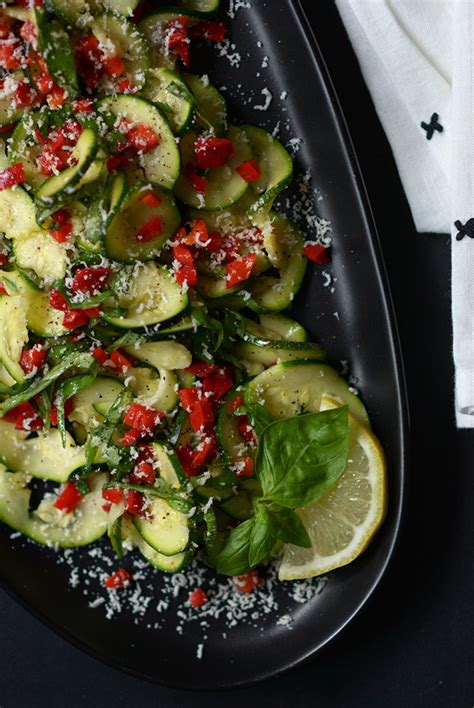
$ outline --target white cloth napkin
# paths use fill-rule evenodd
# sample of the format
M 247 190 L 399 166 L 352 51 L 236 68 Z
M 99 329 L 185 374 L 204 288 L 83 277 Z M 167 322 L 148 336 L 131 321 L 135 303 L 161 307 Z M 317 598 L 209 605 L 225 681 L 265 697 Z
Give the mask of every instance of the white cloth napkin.
M 452 287 L 453 349 L 455 365 L 455 404 L 457 425 L 461 428 L 474 428 L 474 0 L 335 0 L 358 59 L 377 111 L 390 142 L 418 231 L 427 232 L 452 233 Z

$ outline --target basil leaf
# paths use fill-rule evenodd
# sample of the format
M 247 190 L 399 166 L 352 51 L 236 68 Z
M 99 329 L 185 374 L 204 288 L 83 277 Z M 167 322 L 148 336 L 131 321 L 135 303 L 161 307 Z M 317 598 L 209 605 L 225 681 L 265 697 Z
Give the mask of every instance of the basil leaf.
M 84 369 L 89 370 L 96 363 L 94 358 L 91 354 L 80 352 L 76 352 L 68 355 L 59 363 L 51 369 L 39 379 L 35 379 L 33 383 L 25 389 L 5 399 L 0 406 L 0 417 L 19 404 L 29 400 L 42 391 L 64 374 L 68 369 L 73 368 Z
M 347 459 L 349 434 L 348 410 L 346 406 L 336 409 L 312 414 L 308 414 L 274 422 L 264 430 L 261 436 L 256 461 L 256 474 L 262 486 L 264 497 L 285 507 L 294 508 L 302 507 L 319 499 L 335 484 L 344 471 Z
M 285 543 L 289 543 L 306 548 L 310 548 L 312 544 L 311 540 L 303 523 L 298 515 L 295 511 L 274 505 L 270 508 L 268 512 L 271 518 L 274 531 L 277 538 Z
M 221 549 L 217 559 L 217 571 L 222 574 L 227 575 L 240 575 L 246 572 L 250 569 L 248 558 L 250 540 L 253 528 L 254 520 L 252 519 L 242 523 L 231 531 L 225 541 Z
M 256 566 L 269 556 L 274 544 L 275 538 L 275 531 L 272 517 L 264 506 L 259 505 L 253 520 L 253 527 L 250 536 L 250 540 L 248 552 L 248 559 L 250 568 Z

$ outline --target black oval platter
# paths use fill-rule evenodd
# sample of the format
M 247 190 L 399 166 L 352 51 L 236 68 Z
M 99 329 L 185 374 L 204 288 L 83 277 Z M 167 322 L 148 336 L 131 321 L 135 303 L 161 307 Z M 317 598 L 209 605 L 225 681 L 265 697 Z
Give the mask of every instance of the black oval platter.
M 323 589 L 305 602 L 293 602 L 286 589 L 272 589 L 279 608 L 252 622 L 243 619 L 231 628 L 225 613 L 202 628 L 199 622 L 184 623 L 177 633 L 176 611 L 186 602 L 187 592 L 177 586 L 177 599 L 160 618 L 160 628 L 154 627 L 153 611 L 163 580 L 157 572 L 151 577 L 157 593 L 144 617 L 129 602 L 123 612 L 112 609 L 111 619 L 107 619 L 106 601 L 97 600 L 101 584 L 92 571 L 89 579 L 85 569 L 95 564 L 89 553 L 79 552 L 60 563 L 60 554 L 13 537 L 7 528 L 0 528 L 1 581 L 3 588 L 55 631 L 90 654 L 118 668 L 159 683 L 182 688 L 215 689 L 251 683 L 282 672 L 314 654 L 344 628 L 365 603 L 380 580 L 393 551 L 399 529 L 403 503 L 408 428 L 402 367 L 391 303 L 379 245 L 366 195 L 343 117 L 323 61 L 298 0 L 255 0 L 222 4 L 230 10 L 232 46 L 224 57 L 198 57 L 198 69 L 209 72 L 211 79 L 223 88 L 236 119 L 276 129 L 283 142 L 292 141 L 297 170 L 297 182 L 278 200 L 282 209 L 298 200 L 300 219 L 309 205 L 331 225 L 333 241 L 331 266 L 312 268 L 292 310 L 309 329 L 313 338 L 323 343 L 336 367 L 345 361 L 369 411 L 372 423 L 387 452 L 389 481 L 389 509 L 385 523 L 367 551 L 356 562 L 330 574 Z M 113 553 L 104 550 L 102 564 L 114 569 Z M 78 572 L 71 571 L 72 562 L 78 565 Z

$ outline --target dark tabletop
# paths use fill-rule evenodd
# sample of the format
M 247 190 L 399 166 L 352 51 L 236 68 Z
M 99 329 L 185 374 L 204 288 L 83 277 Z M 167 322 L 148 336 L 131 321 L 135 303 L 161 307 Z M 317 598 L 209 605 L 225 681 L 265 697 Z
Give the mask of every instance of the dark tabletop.
M 284 676 L 251 688 L 217 694 L 192 694 L 155 687 L 108 668 L 66 644 L 1 591 L 0 596 L 0 706 L 4 708 L 108 706 L 218 707 L 267 706 L 362 708 L 419 708 L 470 708 L 474 705 L 472 592 L 474 588 L 472 545 L 474 534 L 474 431 L 456 431 L 453 414 L 453 368 L 451 355 L 450 284 L 450 239 L 446 236 L 416 233 L 389 147 L 360 74 L 357 63 L 332 0 L 305 0 L 305 5 L 333 79 L 348 122 L 372 204 L 383 247 L 399 325 L 406 370 L 411 417 L 412 439 L 409 503 L 403 533 L 394 560 L 372 601 L 341 637 L 315 659 Z

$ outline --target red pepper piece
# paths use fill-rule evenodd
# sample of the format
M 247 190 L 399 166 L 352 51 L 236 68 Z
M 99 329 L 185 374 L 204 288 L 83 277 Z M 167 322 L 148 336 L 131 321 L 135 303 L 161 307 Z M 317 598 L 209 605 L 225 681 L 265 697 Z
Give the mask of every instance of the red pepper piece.
M 132 581 L 132 577 L 128 571 L 123 568 L 119 568 L 119 570 L 109 576 L 104 582 L 105 588 L 112 590 L 116 590 L 121 589 L 125 587 Z
M 9 296 L 9 294 L 5 287 L 4 283 L 0 282 L 0 295 L 5 296 Z
M 110 155 L 107 160 L 107 168 L 109 172 L 117 171 L 128 166 L 130 159 L 127 155 Z
M 139 154 L 143 154 L 147 153 L 153 149 L 159 144 L 160 140 L 159 136 L 151 127 L 144 124 L 133 125 L 127 132 L 126 136 L 131 145 Z
M 157 216 L 155 216 L 148 221 L 139 228 L 135 233 L 135 241 L 146 243 L 151 241 L 158 237 L 162 232 L 163 228 L 161 219 Z
M 230 400 L 227 404 L 226 409 L 229 414 L 235 413 L 235 409 L 236 410 L 244 405 L 244 398 L 242 394 L 238 394 Z
M 20 36 L 27 42 L 34 47 L 36 47 L 38 38 L 36 28 L 34 24 L 31 20 L 27 19 L 21 26 L 19 32 Z
M 122 78 L 117 85 L 118 89 L 121 93 L 130 94 L 136 93 L 140 89 L 134 83 L 127 78 Z
M 70 212 L 66 209 L 60 209 L 52 214 L 52 217 L 56 225 L 61 225 L 70 221 Z
M 198 280 L 197 269 L 193 266 L 188 266 L 182 265 L 175 273 L 176 279 L 179 285 L 185 285 L 192 287 L 196 285 Z
M 227 28 L 224 22 L 213 20 L 199 20 L 189 29 L 189 36 L 193 39 L 200 39 L 212 42 L 221 42 L 225 40 Z
M 16 423 L 20 415 L 27 413 L 32 415 L 36 414 L 36 411 L 28 400 L 16 406 L 7 412 L 2 418 L 2 420 L 12 423 Z
M 312 261 L 320 265 L 325 265 L 330 262 L 329 249 L 320 244 L 307 244 L 304 248 L 304 253 L 307 258 Z
M 73 482 L 68 482 L 61 493 L 57 500 L 55 501 L 54 506 L 59 509 L 68 513 L 72 512 L 77 507 L 81 500 L 82 496 Z
M 142 483 L 144 484 L 151 485 L 155 483 L 156 477 L 156 473 L 151 463 L 145 461 L 141 461 L 135 465 L 130 475 L 130 482 L 134 484 L 138 484 Z
M 243 575 L 239 576 L 235 576 L 232 578 L 232 582 L 236 590 L 246 593 L 250 593 L 262 584 L 262 579 L 260 574 L 258 570 L 253 570 Z
M 249 418 L 245 415 L 241 415 L 243 416 L 238 416 L 237 423 L 239 434 L 246 444 L 251 446 L 255 446 L 257 442 L 256 434 L 251 425 Z
M 36 346 L 32 348 L 23 350 L 20 359 L 20 365 L 25 372 L 25 373 L 29 373 L 40 368 L 45 360 L 47 355 L 46 349 Z
M 20 162 L 13 165 L 0 171 L 0 191 L 6 189 L 10 188 L 25 181 L 25 175 L 23 163 Z
M 201 391 L 197 388 L 192 388 L 188 389 L 181 389 L 178 393 L 181 403 L 184 409 L 188 414 L 190 423 L 194 430 L 199 431 L 213 422 L 215 416 L 212 404 L 207 398 L 203 397 Z
M 116 368 L 120 370 L 124 373 L 132 366 L 132 362 L 127 356 L 122 353 L 120 349 L 116 349 L 109 356 L 110 361 L 114 368 Z
M 216 374 L 219 372 L 220 368 L 217 364 L 208 363 L 200 360 L 195 360 L 191 365 L 184 370 L 186 372 L 194 375 L 200 378 L 202 378 Z
M 254 181 L 261 179 L 262 174 L 259 166 L 257 160 L 251 160 L 241 163 L 237 168 L 236 166 L 236 171 L 245 182 L 250 183 Z
M 152 190 L 149 190 L 139 199 L 140 203 L 150 208 L 158 208 L 162 202 L 161 197 Z
M 127 512 L 132 515 L 142 515 L 144 512 L 145 499 L 142 493 L 135 490 L 127 490 L 125 496 L 125 507 Z
M 125 64 L 123 60 L 120 56 L 116 55 L 108 58 L 105 58 L 103 62 L 103 66 L 106 73 L 112 78 L 116 78 L 122 75 L 125 71 Z
M 72 109 L 74 113 L 88 113 L 93 112 L 94 108 L 93 101 L 90 99 L 81 99 L 73 102 L 72 105 Z
M 254 253 L 240 259 L 232 261 L 226 265 L 226 288 L 231 288 L 246 280 L 250 277 L 256 261 L 256 254 Z
M 57 228 L 50 230 L 50 234 L 55 241 L 59 243 L 64 243 L 69 239 L 72 234 L 73 230 L 73 226 L 71 222 L 66 222 L 62 224 Z
M 141 437 L 141 434 L 139 430 L 134 428 L 129 429 L 131 430 L 126 431 L 123 435 L 121 440 L 121 444 L 125 447 L 129 447 L 135 445 Z
M 117 488 L 108 488 L 102 490 L 102 498 L 107 501 L 108 501 L 112 504 L 118 504 L 123 502 L 125 497 L 124 490 Z
M 0 253 L 0 267 L 2 267 L 5 265 L 6 265 L 8 259 L 6 254 Z
M 203 246 L 206 244 L 207 249 L 207 243 L 209 239 L 207 225 L 203 219 L 198 219 L 193 226 L 191 230 L 187 236 L 185 236 L 185 243 L 189 246 Z
M 212 253 L 217 252 L 221 250 L 224 244 L 224 240 L 222 236 L 217 232 L 212 232 L 214 233 L 209 234 L 208 239 L 205 246 L 206 251 Z
M 189 68 L 190 64 L 190 41 L 188 37 L 189 19 L 185 16 L 181 16 L 174 18 L 167 24 L 165 29 L 166 33 L 165 37 L 165 41 L 170 51 L 176 52 L 185 66 Z
M 194 608 L 198 608 L 202 606 L 208 602 L 208 596 L 202 588 L 197 588 L 190 592 L 188 597 L 188 601 Z
M 91 352 L 93 356 L 99 364 L 101 366 L 103 366 L 108 359 L 108 355 L 106 351 L 102 348 L 101 347 L 97 347 Z
M 47 95 L 46 98 L 49 108 L 53 109 L 57 109 L 63 106 L 67 99 L 67 95 L 65 90 L 61 87 L 59 85 L 55 84 L 52 89 Z
M 65 311 L 63 319 L 63 326 L 69 330 L 73 330 L 77 328 L 88 324 L 90 318 L 85 310 L 69 309 Z
M 205 377 L 202 382 L 203 386 L 202 390 L 204 394 L 212 394 L 212 400 L 220 400 L 232 389 L 234 384 L 232 378 L 217 376 Z
M 240 478 L 249 478 L 253 476 L 254 472 L 254 464 L 253 459 L 247 456 L 242 456 L 234 458 L 233 463 L 233 467 L 235 471 L 236 476 Z
M 0 66 L 6 69 L 14 71 L 22 67 L 25 63 L 25 57 L 24 57 L 22 44 L 19 39 L 14 38 L 5 40 L 3 44 L 0 45 Z
M 36 97 L 36 93 L 28 81 L 22 80 L 18 83 L 13 99 L 13 104 L 16 109 L 27 107 L 32 105 Z
M 65 298 L 60 291 L 56 289 L 51 289 L 49 296 L 49 303 L 52 308 L 58 310 L 66 312 L 68 308 L 68 304 Z
M 214 435 L 210 434 L 205 436 L 199 445 L 199 447 L 194 450 L 190 444 L 182 445 L 176 449 L 176 453 L 185 472 L 188 477 L 196 476 L 204 465 L 215 455 L 217 448 L 217 442 Z
M 216 168 L 226 165 L 231 157 L 235 157 L 235 151 L 232 143 L 228 138 L 206 137 L 198 137 L 194 143 L 197 167 L 200 169 Z
M 194 258 L 192 253 L 190 249 L 185 246 L 178 245 L 172 247 L 173 258 L 181 265 L 193 267 L 194 265 Z
M 87 267 L 79 269 L 75 272 L 70 288 L 72 292 L 78 292 L 93 295 L 103 290 L 106 285 L 111 272 L 111 268 L 99 266 L 95 266 L 93 267 Z
M 207 185 L 207 181 L 205 177 L 198 174 L 195 167 L 192 163 L 187 163 L 184 169 L 184 173 L 186 178 L 196 192 L 201 194 L 205 194 Z
M 162 412 L 148 406 L 136 403 L 132 403 L 129 407 L 124 417 L 124 423 L 129 426 L 138 430 L 144 433 L 151 433 L 163 419 L 164 415 Z

